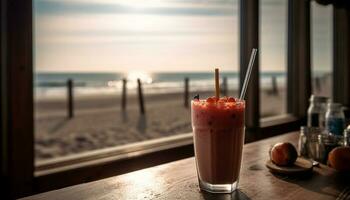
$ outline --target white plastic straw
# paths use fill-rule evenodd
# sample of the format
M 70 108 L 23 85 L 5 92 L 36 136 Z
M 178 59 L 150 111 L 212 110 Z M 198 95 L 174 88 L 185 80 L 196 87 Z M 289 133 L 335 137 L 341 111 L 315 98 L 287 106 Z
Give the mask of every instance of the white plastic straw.
M 250 59 L 248 66 L 248 67 L 245 78 L 241 92 L 240 97 L 240 98 L 242 101 L 245 97 L 245 95 L 247 88 L 250 78 L 251 73 L 255 59 L 256 53 L 257 53 L 257 49 L 255 48 L 253 48 Z

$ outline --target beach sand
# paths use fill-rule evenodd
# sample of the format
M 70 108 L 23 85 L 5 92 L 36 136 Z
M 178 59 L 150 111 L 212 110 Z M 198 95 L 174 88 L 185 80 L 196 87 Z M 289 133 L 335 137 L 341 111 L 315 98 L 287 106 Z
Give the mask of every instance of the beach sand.
M 111 147 L 129 143 L 191 132 L 190 109 L 184 107 L 184 98 L 182 93 L 172 93 L 170 94 L 145 94 L 145 107 L 146 111 L 145 115 L 141 115 L 139 111 L 138 99 L 136 95 L 128 95 L 127 100 L 127 108 L 124 113 L 121 109 L 120 96 L 116 95 L 105 95 L 90 97 L 75 97 L 75 116 L 71 119 L 67 118 L 66 99 L 54 99 L 36 100 L 35 105 L 35 156 L 37 160 L 46 159 L 108 147 Z M 262 117 L 281 114 L 285 112 L 285 93 L 283 89 L 279 89 L 279 95 L 273 95 L 266 91 L 261 91 L 262 106 L 261 104 Z M 199 93 L 201 97 L 206 97 L 211 96 L 215 93 L 212 91 Z M 229 95 L 237 96 L 237 92 L 230 90 Z M 192 98 L 195 94 L 191 92 L 190 97 Z

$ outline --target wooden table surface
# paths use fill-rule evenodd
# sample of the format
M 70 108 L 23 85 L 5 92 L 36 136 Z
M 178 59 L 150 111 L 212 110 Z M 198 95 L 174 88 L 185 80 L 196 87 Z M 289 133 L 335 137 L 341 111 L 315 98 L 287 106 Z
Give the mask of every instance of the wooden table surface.
M 271 174 L 265 166 L 270 146 L 277 142 L 284 141 L 289 141 L 296 145 L 298 137 L 298 133 L 294 132 L 248 144 L 244 146 L 244 151 L 243 162 L 239 186 L 239 190 L 231 194 L 215 195 L 199 191 L 194 158 L 190 158 L 137 171 L 126 174 L 89 183 L 82 184 L 40 194 L 28 197 L 23 199 L 48 199 L 52 200 L 57 199 L 69 200 L 78 199 L 140 199 L 144 200 L 149 199 L 212 199 L 294 199 L 298 200 L 305 199 L 340 199 L 346 192 L 350 191 L 350 179 L 348 174 L 341 174 L 326 166 L 315 167 L 312 175 L 303 178 L 289 177 Z

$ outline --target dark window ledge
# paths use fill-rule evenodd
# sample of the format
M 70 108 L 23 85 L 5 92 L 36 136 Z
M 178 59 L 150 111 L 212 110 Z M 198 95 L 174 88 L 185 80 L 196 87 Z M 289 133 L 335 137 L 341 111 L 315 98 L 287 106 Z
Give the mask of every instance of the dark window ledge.
M 262 139 L 278 135 L 282 133 L 285 133 L 293 131 L 299 130 L 301 126 L 305 124 L 305 118 L 298 118 L 290 114 L 285 114 L 283 115 L 282 115 L 271 117 L 261 119 L 260 123 L 261 125 L 261 130 L 258 139 Z
M 163 138 L 151 140 L 123 146 L 103 149 L 49 160 L 37 162 L 36 164 L 34 193 L 38 193 L 82 183 L 122 174 L 141 169 L 193 156 L 192 134 L 190 133 Z
M 285 133 L 298 130 L 302 124 L 304 124 L 305 119 L 299 119 L 296 117 L 290 114 L 283 114 L 285 115 L 281 115 L 270 117 L 268 117 L 260 119 L 260 128 L 250 129 L 246 129 L 246 135 L 245 142 L 248 143 L 267 138 Z
M 140 142 L 124 145 L 113 147 L 105 148 L 98 150 L 94 150 L 82 153 L 75 154 L 61 157 L 39 161 L 35 163 L 36 168 L 35 175 L 37 177 L 44 176 L 48 174 L 56 173 L 64 171 L 71 170 L 88 166 L 106 164 L 113 162 L 116 160 L 126 160 L 141 156 L 141 155 L 152 154 L 152 153 L 174 148 L 181 146 L 192 145 L 192 134 L 190 133 L 183 134 L 167 137 Z

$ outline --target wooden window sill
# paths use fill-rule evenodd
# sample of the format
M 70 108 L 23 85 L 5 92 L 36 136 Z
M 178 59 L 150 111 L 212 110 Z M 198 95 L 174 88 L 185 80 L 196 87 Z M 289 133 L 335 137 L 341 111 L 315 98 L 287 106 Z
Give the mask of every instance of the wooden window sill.
M 40 176 L 84 167 L 89 166 L 106 164 L 118 160 L 122 160 L 129 159 L 143 155 L 174 148 L 181 146 L 190 145 L 192 144 L 192 132 L 183 134 L 167 137 L 149 140 L 130 144 L 90 151 L 61 157 L 39 161 L 35 162 L 35 176 Z
M 39 161 L 35 163 L 35 193 L 47 191 L 85 182 L 93 181 L 99 179 L 122 174 L 149 167 L 181 159 L 190 157 L 194 155 L 192 133 L 186 133 L 178 135 L 119 146 L 101 149 L 47 160 Z M 277 135 L 297 129 L 300 124 L 300 120 L 290 115 L 285 115 L 268 118 L 261 119 L 262 127 L 252 135 L 248 130 L 246 136 L 246 143 L 247 143 Z

